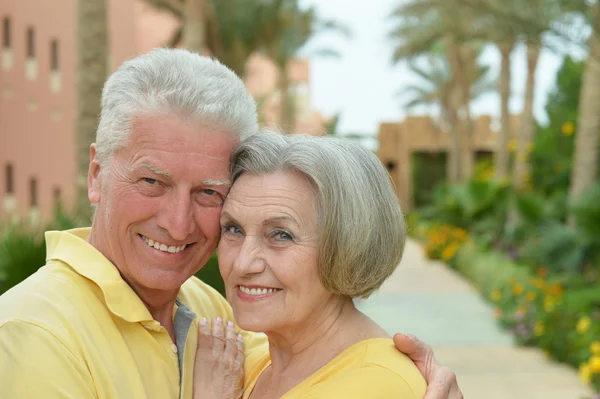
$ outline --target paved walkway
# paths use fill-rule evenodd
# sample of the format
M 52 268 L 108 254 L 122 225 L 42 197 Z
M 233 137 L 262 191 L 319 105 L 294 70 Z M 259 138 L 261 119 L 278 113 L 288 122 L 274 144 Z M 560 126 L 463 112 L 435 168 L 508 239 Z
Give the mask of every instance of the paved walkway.
M 401 265 L 378 292 L 366 301 L 359 301 L 357 306 L 392 334 L 396 332 L 412 333 L 432 345 L 439 361 L 450 368 L 457 374 L 459 383 L 466 399 L 581 399 L 591 394 L 579 381 L 576 371 L 566 366 L 550 362 L 540 350 L 514 346 L 510 335 L 498 327 L 493 315 L 493 309 L 481 299 L 476 291 L 467 281 L 440 262 L 427 260 L 419 244 L 409 240 Z

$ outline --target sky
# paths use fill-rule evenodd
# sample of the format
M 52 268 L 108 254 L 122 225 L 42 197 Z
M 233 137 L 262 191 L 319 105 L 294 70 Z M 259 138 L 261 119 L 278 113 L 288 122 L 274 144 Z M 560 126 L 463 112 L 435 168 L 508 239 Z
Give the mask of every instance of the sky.
M 359 134 L 376 137 L 379 124 L 384 121 L 401 121 L 407 114 L 402 107 L 402 98 L 398 94 L 403 87 L 418 80 L 408 72 L 405 63 L 392 65 L 391 58 L 393 43 L 386 37 L 391 25 L 388 17 L 392 10 L 402 0 L 304 0 L 304 4 L 316 6 L 319 17 L 326 19 L 333 19 L 342 23 L 352 31 L 352 38 L 345 38 L 338 34 L 328 33 L 310 42 L 302 54 L 311 59 L 311 91 L 313 107 L 328 117 L 340 113 L 339 134 Z M 542 123 L 547 120 L 544 109 L 548 92 L 552 89 L 557 71 L 563 58 L 544 49 L 538 64 L 534 111 L 536 118 Z M 526 75 L 525 47 L 520 47 L 515 50 L 511 67 L 512 75 L 512 95 L 510 105 L 511 112 L 518 113 L 522 110 Z M 500 108 L 498 95 L 494 93 L 483 96 L 472 104 L 473 115 L 490 114 L 497 120 Z M 492 77 L 498 75 L 501 55 L 491 46 L 482 53 L 481 61 L 491 66 Z M 313 56 L 321 48 L 333 48 L 340 54 L 339 58 L 325 58 Z M 412 114 L 424 114 L 424 110 L 415 109 Z

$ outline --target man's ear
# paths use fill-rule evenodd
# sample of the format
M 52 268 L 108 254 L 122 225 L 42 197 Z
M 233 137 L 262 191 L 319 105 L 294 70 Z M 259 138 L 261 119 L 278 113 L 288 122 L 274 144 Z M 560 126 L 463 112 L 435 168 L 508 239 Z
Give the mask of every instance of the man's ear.
M 98 161 L 97 156 L 96 145 L 94 142 L 90 147 L 90 160 L 88 174 L 88 197 L 89 201 L 93 204 L 98 204 L 100 200 L 101 186 L 101 167 Z

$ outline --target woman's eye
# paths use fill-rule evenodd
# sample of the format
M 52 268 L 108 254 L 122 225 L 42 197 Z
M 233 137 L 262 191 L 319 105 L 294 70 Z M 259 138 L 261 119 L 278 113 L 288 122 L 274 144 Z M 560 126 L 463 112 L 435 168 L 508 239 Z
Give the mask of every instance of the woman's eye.
M 241 229 L 237 226 L 235 225 L 230 224 L 223 226 L 222 231 L 227 234 L 232 234 L 236 235 L 241 233 Z
M 158 183 L 158 180 L 151 178 L 144 178 L 143 180 L 147 183 L 151 185 L 154 185 Z
M 283 241 L 293 241 L 293 239 L 292 235 L 287 232 L 283 231 L 278 231 L 274 233 L 274 237 L 278 240 Z

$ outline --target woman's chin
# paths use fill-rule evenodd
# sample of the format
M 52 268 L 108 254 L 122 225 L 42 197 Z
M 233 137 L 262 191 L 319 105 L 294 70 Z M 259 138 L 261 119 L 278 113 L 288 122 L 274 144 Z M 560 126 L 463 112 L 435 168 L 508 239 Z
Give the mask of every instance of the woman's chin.
M 234 311 L 234 317 L 239 328 L 240 328 L 246 331 L 255 332 L 263 332 L 267 330 L 269 323 L 265 323 L 264 317 L 263 315 L 263 320 L 257 320 L 257 317 L 248 317 L 248 315 L 240 315 Z

